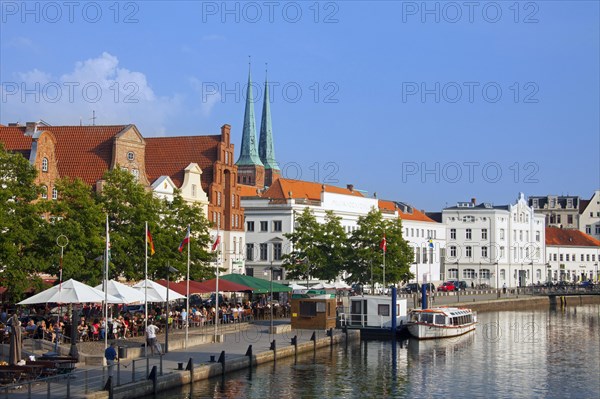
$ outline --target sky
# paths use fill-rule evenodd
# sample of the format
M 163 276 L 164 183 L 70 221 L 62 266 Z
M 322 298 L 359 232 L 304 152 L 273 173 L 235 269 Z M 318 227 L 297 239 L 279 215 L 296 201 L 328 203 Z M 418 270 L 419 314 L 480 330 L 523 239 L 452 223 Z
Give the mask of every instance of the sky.
M 221 125 L 230 123 L 238 157 L 249 67 L 254 84 L 256 123 L 259 130 L 265 77 L 268 69 L 275 152 L 284 177 L 343 186 L 349 184 L 379 198 L 406 202 L 431 212 L 473 198 L 498 205 L 516 202 L 519 191 L 529 195 L 578 195 L 588 200 L 600 186 L 600 9 L 598 1 L 427 1 L 167 1 L 57 1 L 43 2 L 1 1 L 0 6 L 0 124 L 43 120 L 53 125 L 104 124 L 135 124 L 145 137 L 218 134 Z

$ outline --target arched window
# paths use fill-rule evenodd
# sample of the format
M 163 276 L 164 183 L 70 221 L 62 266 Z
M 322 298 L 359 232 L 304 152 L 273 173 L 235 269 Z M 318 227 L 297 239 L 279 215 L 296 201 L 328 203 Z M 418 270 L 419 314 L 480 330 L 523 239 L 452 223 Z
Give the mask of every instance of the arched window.
M 47 172 L 48 170 L 48 160 L 45 156 L 42 160 L 42 172 Z

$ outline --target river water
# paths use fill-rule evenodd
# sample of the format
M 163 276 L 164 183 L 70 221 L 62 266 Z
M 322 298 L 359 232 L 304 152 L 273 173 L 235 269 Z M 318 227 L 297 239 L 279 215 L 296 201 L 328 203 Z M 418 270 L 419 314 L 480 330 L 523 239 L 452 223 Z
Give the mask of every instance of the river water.
M 293 358 L 278 360 L 276 365 L 262 365 L 252 370 L 233 373 L 224 377 L 197 382 L 183 388 L 159 394 L 160 398 L 176 399 L 191 398 L 400 398 L 460 397 L 513 398 L 600 398 L 600 305 L 594 304 L 555 309 L 541 308 L 523 311 L 508 311 L 479 314 L 479 325 L 476 331 L 460 337 L 434 341 L 409 340 L 395 345 L 388 341 L 367 341 L 325 349 Z

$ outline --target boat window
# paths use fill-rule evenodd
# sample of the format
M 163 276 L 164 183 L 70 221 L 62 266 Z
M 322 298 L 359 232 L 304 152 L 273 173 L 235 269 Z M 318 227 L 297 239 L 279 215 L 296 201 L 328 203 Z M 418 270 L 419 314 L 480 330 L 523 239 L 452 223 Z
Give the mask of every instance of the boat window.
M 378 315 L 381 316 L 389 316 L 390 314 L 390 305 L 386 304 L 379 304 L 378 307 Z
M 445 316 L 443 315 L 436 315 L 435 318 L 435 324 L 444 325 L 445 323 Z

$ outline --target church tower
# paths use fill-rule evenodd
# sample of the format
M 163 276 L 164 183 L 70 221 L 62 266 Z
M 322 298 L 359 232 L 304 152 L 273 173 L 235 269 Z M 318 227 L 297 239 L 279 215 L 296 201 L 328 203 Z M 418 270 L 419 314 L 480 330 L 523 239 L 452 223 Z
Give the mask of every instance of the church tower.
M 256 139 L 256 126 L 254 110 L 254 102 L 252 88 L 251 73 L 249 69 L 244 120 L 240 155 L 236 163 L 238 167 L 238 183 L 248 185 L 255 186 L 260 189 L 264 188 L 265 182 L 265 169 L 257 152 Z
M 262 113 L 258 152 L 265 171 L 265 186 L 271 186 L 274 181 L 280 176 L 280 169 L 275 159 L 275 155 L 272 130 L 272 126 L 270 108 L 270 103 L 268 83 L 268 79 L 265 77 L 264 99 Z

